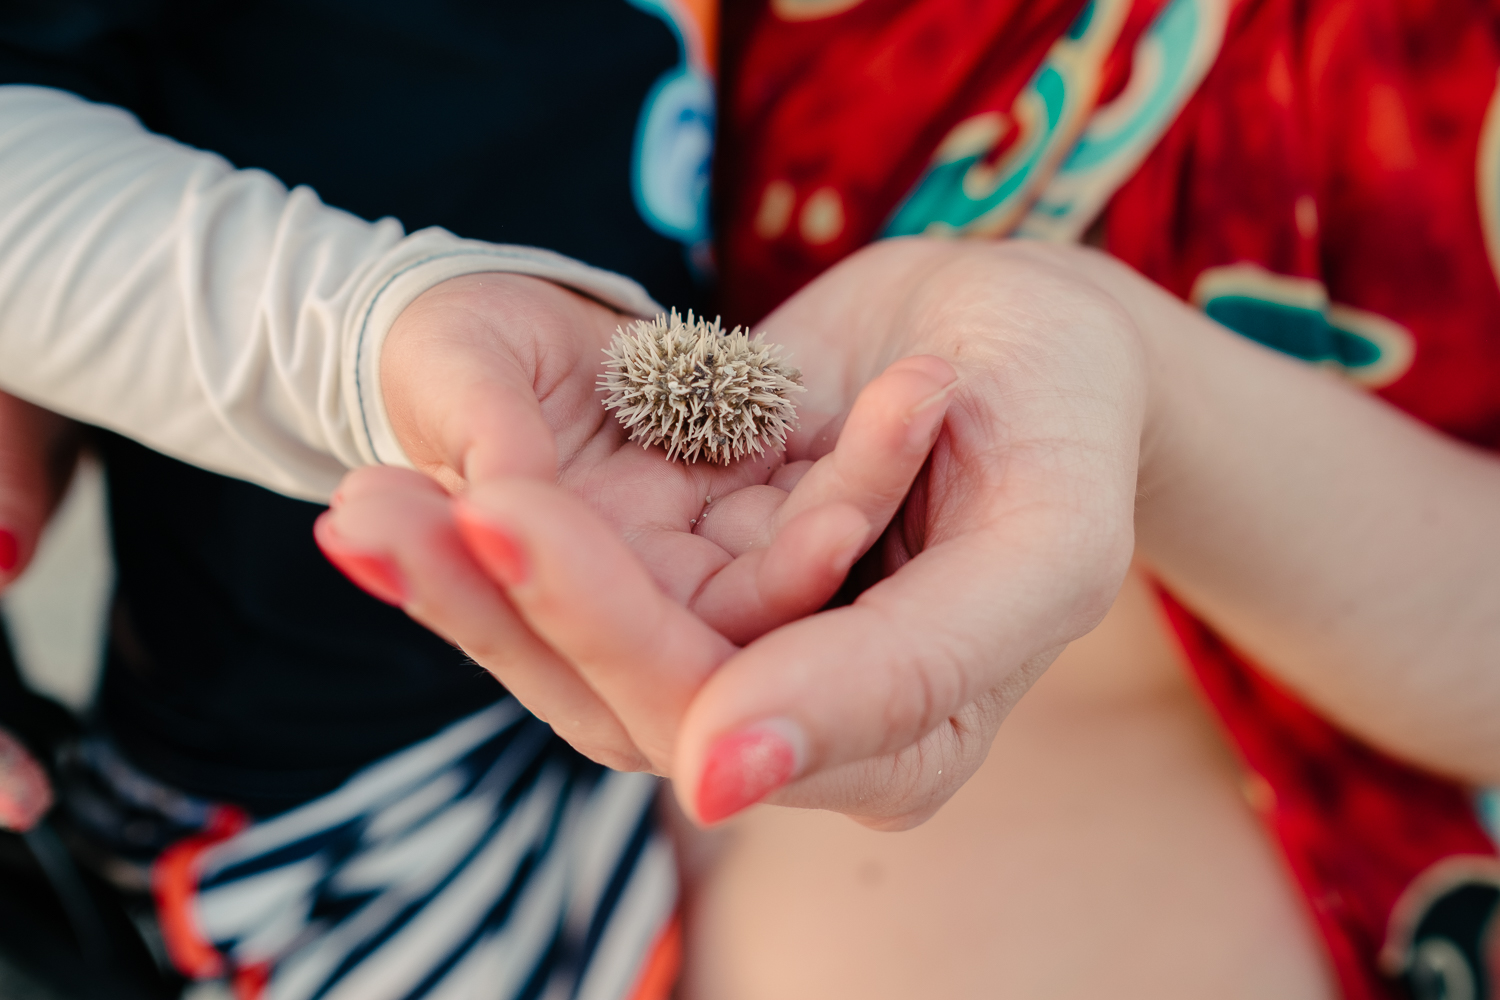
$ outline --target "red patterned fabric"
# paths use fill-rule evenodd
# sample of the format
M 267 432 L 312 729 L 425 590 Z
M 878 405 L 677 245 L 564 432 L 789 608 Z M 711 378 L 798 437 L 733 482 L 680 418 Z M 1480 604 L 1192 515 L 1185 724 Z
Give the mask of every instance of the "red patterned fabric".
M 1242 0 L 1231 7 L 1221 50 L 1200 87 L 1113 199 L 1101 223 L 1108 250 L 1241 332 L 1317 363 L 1341 366 L 1393 404 L 1457 437 L 1488 448 L 1500 447 L 1500 294 L 1493 257 L 1500 242 L 1500 124 L 1490 122 L 1500 64 L 1500 15 L 1480 0 Z M 730 9 L 721 182 L 728 312 L 737 321 L 757 318 L 833 262 L 879 234 L 957 124 L 985 111 L 1010 112 L 1019 92 L 1083 7 L 1073 0 L 1021 3 L 1004 0 L 865 0 L 836 15 L 804 21 L 777 16 L 807 5 L 789 2 Z M 1426 904 L 1442 895 L 1433 872 L 1493 870 L 1494 850 L 1464 789 L 1387 757 L 1338 730 L 1271 682 L 1168 597 L 1171 618 L 1204 691 L 1247 765 L 1261 814 L 1278 839 L 1324 937 L 1346 997 L 1361 1000 L 1427 993 L 1408 962 Z M 1135 3 L 1100 75 L 1095 104 L 1126 87 L 1135 41 L 1163 4 Z M 1473 996 L 1490 997 L 1494 942 L 1477 937 L 1462 946 L 1478 954 Z
M 1488 3 L 1381 0 L 1302 3 L 1268 0 L 1240 5 L 1230 25 L 1228 44 L 1198 93 L 1108 210 L 1108 250 L 1184 298 L 1208 269 L 1249 261 L 1277 274 L 1310 278 L 1326 289 L 1327 300 L 1398 322 L 1414 341 L 1409 368 L 1387 374 L 1376 391 L 1393 404 L 1457 437 L 1491 449 L 1500 446 L 1500 292 L 1486 244 L 1478 188 L 1500 180 L 1479 174 L 1480 142 L 1500 67 L 1497 23 Z M 1250 769 L 1271 788 L 1262 810 L 1307 897 L 1349 999 L 1398 996 L 1376 965 L 1397 902 L 1422 873 L 1449 856 L 1494 854 L 1464 790 L 1396 762 L 1340 732 L 1255 671 L 1176 604 L 1169 601 L 1175 625 L 1203 687 Z
M 1500 290 L 1487 246 L 1479 200 L 1483 188 L 1500 186 L 1500 176 L 1477 176 L 1481 135 L 1500 69 L 1500 9 L 1487 0 L 1257 0 L 1237 7 L 1226 47 L 1200 90 L 1136 175 L 1119 191 L 1108 212 L 1107 249 L 1175 293 L 1186 296 L 1204 269 L 1241 261 L 1255 262 L 1278 274 L 1310 277 L 1322 283 L 1331 301 L 1371 311 L 1406 326 L 1416 340 L 1415 360 L 1405 374 L 1377 391 L 1391 403 L 1457 437 L 1491 449 L 1500 446 Z M 1308 196 L 1316 207 L 1314 226 L 1299 230 L 1296 202 Z
M 838 17 L 807 21 L 785 21 L 764 7 L 755 15 L 729 13 L 728 22 L 748 20 L 752 25 L 731 65 L 726 99 L 728 118 L 719 145 L 721 186 L 729 193 L 724 202 L 725 313 L 735 319 L 758 318 L 835 262 L 878 236 L 891 210 L 919 177 L 938 143 L 959 120 L 987 110 L 1009 114 L 1016 97 L 1051 45 L 1085 7 L 1085 0 L 924 0 L 866 0 Z M 809 240 L 800 223 L 810 200 L 821 192 L 834 192 L 842 218 L 836 232 Z M 1121 37 L 1106 85 L 1119 89 L 1133 39 L 1163 0 L 1141 3 Z M 780 226 L 765 224 L 766 191 L 773 184 L 786 184 L 792 199 Z M 1013 131 L 992 154 L 1003 157 L 1016 137 Z

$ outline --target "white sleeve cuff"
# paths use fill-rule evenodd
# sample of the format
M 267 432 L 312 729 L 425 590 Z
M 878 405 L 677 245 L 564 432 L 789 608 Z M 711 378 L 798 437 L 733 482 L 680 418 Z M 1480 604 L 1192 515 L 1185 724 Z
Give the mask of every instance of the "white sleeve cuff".
M 395 319 L 421 292 L 451 277 L 484 272 L 524 273 L 565 285 L 629 315 L 659 311 L 640 285 L 547 251 L 464 240 L 436 227 L 405 236 L 393 218 L 372 223 L 326 205 L 307 187 L 289 191 L 274 177 L 148 132 L 129 113 L 45 88 L 0 84 L 0 387 L 61 413 L 118 431 L 174 457 L 299 498 L 325 501 L 348 469 L 368 463 L 409 464 L 391 429 L 380 393 L 381 344 Z
M 625 314 L 648 317 L 663 310 L 638 283 L 622 275 L 590 266 L 560 254 L 536 248 L 461 240 L 436 227 L 413 233 L 390 251 L 386 263 L 375 272 L 384 276 L 363 299 L 364 305 L 353 314 L 354 326 L 344 341 L 344 393 L 356 447 L 365 463 L 413 467 L 394 434 L 383 399 L 380 376 L 380 360 L 384 341 L 397 316 L 422 293 L 445 280 L 473 273 L 502 272 L 534 276 L 568 287 Z

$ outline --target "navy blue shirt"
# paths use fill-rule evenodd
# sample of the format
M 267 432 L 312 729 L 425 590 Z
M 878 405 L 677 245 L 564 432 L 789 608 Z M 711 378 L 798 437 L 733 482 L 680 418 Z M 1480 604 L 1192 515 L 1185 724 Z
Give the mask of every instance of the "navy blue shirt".
M 675 123 L 707 118 L 703 88 L 683 83 L 684 47 L 675 25 L 653 0 L 601 0 L 392 3 L 387 0 L 5 0 L 0 5 L 0 82 L 50 85 L 127 108 L 155 131 L 316 190 L 325 202 L 370 219 L 394 215 L 410 230 L 437 224 L 465 237 L 546 247 L 635 277 L 660 301 L 702 309 L 702 290 L 688 266 L 688 247 L 706 235 L 675 179 L 655 179 L 656 203 L 642 193 L 643 109 L 654 95 L 676 95 L 657 120 Z M 123 751 L 148 772 L 186 791 L 274 813 L 332 789 L 351 772 L 502 696 L 499 685 L 458 650 L 347 583 L 315 550 L 310 525 L 322 508 L 184 465 L 114 435 L 100 435 L 110 483 L 112 530 L 120 579 L 98 712 Z

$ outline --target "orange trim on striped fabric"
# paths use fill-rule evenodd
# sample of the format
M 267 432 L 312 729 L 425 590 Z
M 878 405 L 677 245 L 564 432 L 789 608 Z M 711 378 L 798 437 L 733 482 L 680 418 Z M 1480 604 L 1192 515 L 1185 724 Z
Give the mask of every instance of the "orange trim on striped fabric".
M 251 819 L 243 810 L 230 806 L 219 806 L 214 809 L 203 832 L 173 844 L 160 855 L 152 866 L 152 891 L 167 952 L 177 970 L 192 979 L 207 979 L 222 976 L 225 971 L 224 957 L 204 938 L 197 925 L 192 906 L 197 889 L 197 861 L 204 851 L 236 834 L 249 825 Z
M 680 973 L 682 962 L 682 928 L 680 914 L 675 913 L 657 937 L 645 961 L 635 988 L 630 995 L 630 1000 L 669 1000 Z
M 272 968 L 270 962 L 263 962 L 237 969 L 234 974 L 233 985 L 236 1000 L 263 1000 L 269 981 Z

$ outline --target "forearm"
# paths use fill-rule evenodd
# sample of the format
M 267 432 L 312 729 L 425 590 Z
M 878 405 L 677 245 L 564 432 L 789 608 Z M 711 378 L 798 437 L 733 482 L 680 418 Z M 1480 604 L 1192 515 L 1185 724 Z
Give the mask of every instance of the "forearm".
M 461 240 L 438 228 L 405 236 L 394 219 L 371 223 L 324 205 L 306 187 L 289 191 L 264 171 L 237 170 L 218 157 L 148 133 L 127 113 L 43 88 L 0 86 L 0 387 L 49 408 L 124 433 L 176 457 L 302 498 L 325 499 L 348 468 L 377 462 L 405 463 L 380 399 L 379 358 L 385 333 L 401 310 L 424 290 L 457 275 L 490 270 L 535 274 L 576 287 L 633 312 L 651 305 L 635 283 L 544 252 Z
M 1118 264 L 1092 256 L 1085 267 L 1128 307 L 1142 330 L 1150 365 L 1150 406 L 1143 450 L 1137 518 L 1137 544 L 1170 589 L 1245 652 L 1331 717 L 1375 743 L 1421 764 L 1473 780 L 1500 781 L 1500 521 L 1500 464 L 1493 456 L 1451 441 L 1326 371 L 1293 361 L 1232 334 Z

